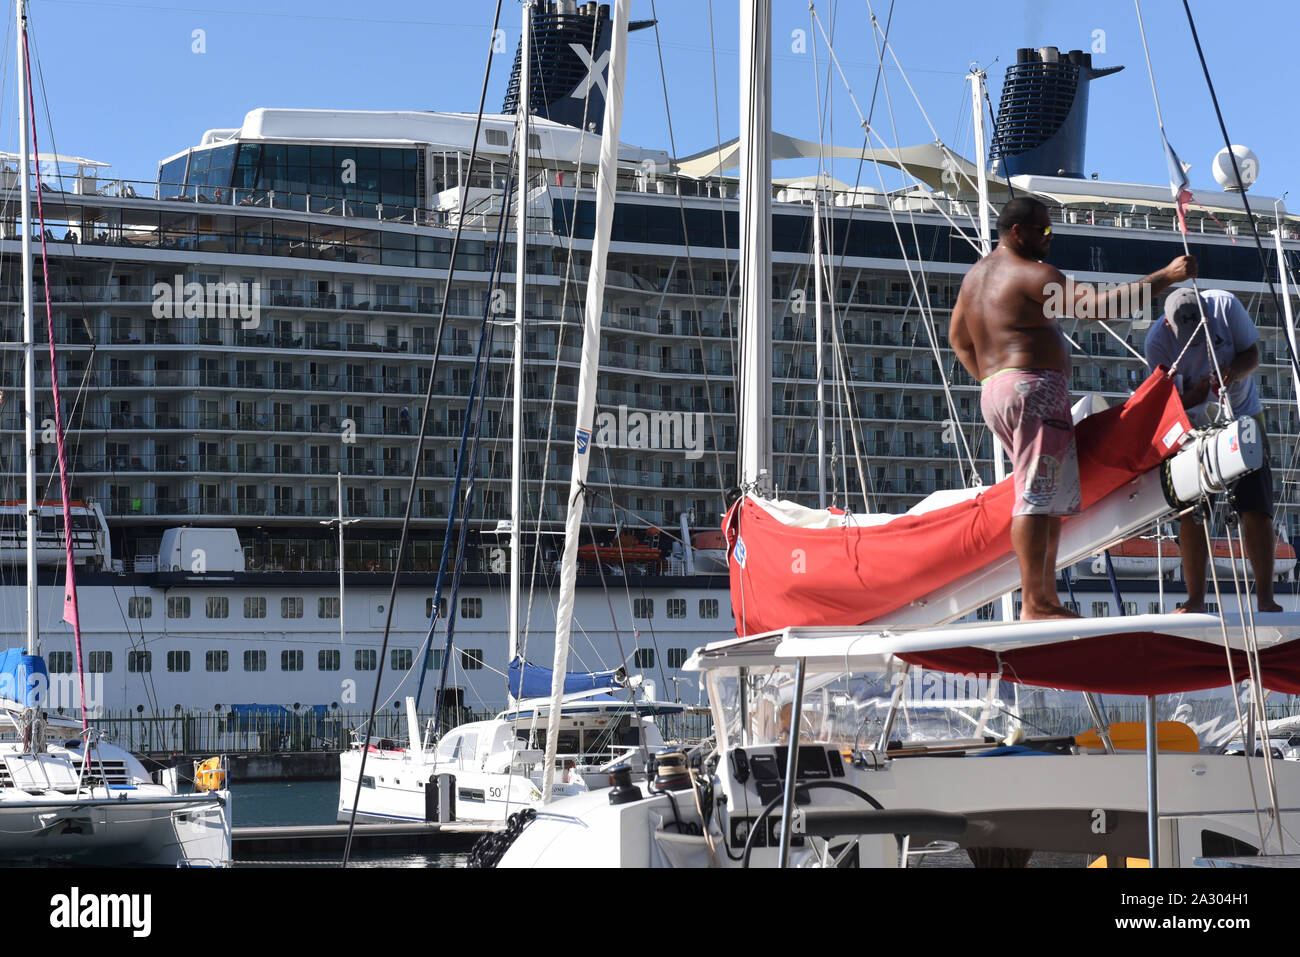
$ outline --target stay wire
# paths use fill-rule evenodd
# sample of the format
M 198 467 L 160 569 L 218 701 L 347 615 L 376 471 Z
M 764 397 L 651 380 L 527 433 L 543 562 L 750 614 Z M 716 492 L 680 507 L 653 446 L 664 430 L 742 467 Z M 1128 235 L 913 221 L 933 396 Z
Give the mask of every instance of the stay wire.
M 386 613 L 383 638 L 371 709 L 371 721 L 377 709 L 383 669 L 390 636 L 397 588 L 407 547 L 421 453 L 426 434 L 440 359 L 452 282 L 456 268 L 456 259 L 465 218 L 460 214 L 453 239 L 442 305 L 434 345 L 434 349 L 419 432 L 414 454 L 412 471 Z M 497 0 L 481 89 L 467 176 L 472 177 L 480 139 L 480 135 L 502 2 Z M 341 866 L 346 867 L 349 860 L 355 828 L 356 815 L 368 748 L 362 746 L 360 765 Z M 459 209 L 463 212 L 468 190 L 467 181 L 457 184 L 460 197 Z

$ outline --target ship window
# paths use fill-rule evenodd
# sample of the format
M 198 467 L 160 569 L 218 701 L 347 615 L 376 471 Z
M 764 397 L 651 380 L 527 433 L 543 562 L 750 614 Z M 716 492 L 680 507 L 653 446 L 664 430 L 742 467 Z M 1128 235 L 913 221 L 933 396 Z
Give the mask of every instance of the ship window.
M 149 618 L 152 614 L 152 597 L 130 597 L 128 603 L 128 617 L 137 619 L 142 618 Z
M 225 672 L 229 670 L 229 655 L 228 651 L 222 650 L 210 650 L 205 652 L 205 670 L 209 672 Z
M 1148 602 L 1148 612 L 1151 614 L 1160 614 L 1162 611 L 1160 602 L 1156 601 Z
M 408 670 L 412 667 L 413 659 L 413 651 L 410 649 L 392 649 L 390 652 L 390 668 L 393 670 Z
M 112 652 L 108 651 L 92 651 L 89 655 L 89 663 L 88 671 L 91 673 L 108 673 L 112 672 Z
M 247 619 L 256 619 L 265 618 L 267 614 L 266 597 L 246 596 L 243 600 L 243 616 Z
M 688 648 L 669 648 L 666 655 L 668 667 L 673 668 L 681 668 L 684 664 L 689 656 Z
M 341 653 L 337 650 L 320 650 L 318 653 L 318 671 L 336 671 L 340 670 L 341 664 Z
M 1104 601 L 1095 601 L 1091 603 L 1091 610 L 1090 617 L 1106 617 L 1110 615 L 1109 604 Z
M 223 619 L 229 617 L 229 602 L 228 597 L 222 596 L 207 596 L 205 603 L 205 614 L 207 618 Z
M 654 649 L 648 648 L 636 648 L 634 655 L 634 666 L 643 669 L 653 668 L 655 659 Z
M 62 652 L 49 652 L 47 655 L 47 662 L 48 668 L 51 673 L 72 673 L 74 664 L 72 652 L 60 651 Z
M 168 672 L 173 673 L 189 672 L 191 665 L 191 653 L 188 651 L 169 651 L 167 654 L 167 662 L 166 667 Z
M 304 609 L 303 597 L 283 597 L 281 600 L 281 617 L 287 619 L 297 619 L 303 617 Z
M 266 654 L 265 650 L 245 650 L 243 653 L 243 670 L 247 672 L 258 672 L 265 671 L 267 663 Z
M 481 598 L 475 598 L 463 597 L 461 600 L 461 606 L 460 613 L 462 618 L 481 618 L 483 613 L 483 604 Z
M 186 619 L 190 617 L 190 598 L 187 596 L 168 596 L 168 618 L 173 619 Z
M 354 657 L 354 666 L 356 670 L 363 671 L 375 670 L 377 666 L 377 652 L 373 649 L 356 649 Z
M 718 618 L 719 612 L 719 601 L 715 598 L 699 599 L 699 617 L 702 619 L 714 619 Z
M 340 617 L 340 600 L 338 596 L 324 596 L 318 598 L 317 611 L 318 618 L 327 619 L 336 619 Z
M 639 598 L 633 600 L 633 618 L 652 619 L 654 612 L 654 603 L 653 599 L 645 598 Z
M 443 649 L 432 649 L 426 658 L 426 670 L 440 670 L 442 666 L 443 653 Z
M 461 653 L 461 665 L 464 670 L 479 670 L 483 668 L 484 658 L 484 654 L 482 649 L 470 649 L 466 648 Z
M 304 667 L 304 653 L 300 650 L 285 650 L 281 652 L 280 667 L 282 671 L 302 671 Z
M 683 598 L 669 598 L 666 602 L 666 614 L 669 619 L 682 619 L 686 617 L 687 600 Z
M 439 599 L 438 610 L 438 618 L 443 620 L 446 616 L 446 611 L 447 607 L 445 598 Z M 426 600 L 426 606 L 425 617 L 429 619 L 433 618 L 433 598 L 429 596 Z
M 152 668 L 152 652 L 148 651 L 132 651 L 128 653 L 128 672 L 137 673 L 144 673 L 151 672 Z

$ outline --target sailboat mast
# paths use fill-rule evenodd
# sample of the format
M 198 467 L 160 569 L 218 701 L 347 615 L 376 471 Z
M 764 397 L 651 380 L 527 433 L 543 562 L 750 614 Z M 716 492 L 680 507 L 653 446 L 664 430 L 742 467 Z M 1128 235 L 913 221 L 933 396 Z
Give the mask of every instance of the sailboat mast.
M 813 221 L 814 296 L 816 368 L 817 450 L 818 506 L 823 509 L 827 507 L 826 482 L 824 391 L 823 293 L 822 230 L 820 207 L 820 170 L 814 192 Z
M 514 355 L 513 362 L 513 420 L 511 454 L 511 483 L 509 581 L 508 661 L 514 661 L 519 652 L 520 536 L 522 461 L 522 403 L 524 339 L 523 328 L 526 298 L 525 283 L 528 176 L 527 172 L 530 77 L 530 39 L 533 2 L 525 2 L 522 7 L 522 25 L 520 47 L 519 104 L 515 142 L 518 167 L 516 213 L 516 232 L 515 319 L 513 326 Z
M 39 654 L 37 598 L 36 531 L 39 506 L 36 495 L 36 447 L 35 344 L 32 287 L 33 273 L 31 244 L 30 141 L 26 60 L 24 37 L 26 22 L 26 0 L 16 0 L 16 19 L 19 108 L 22 285 L 24 353 L 25 488 L 26 514 L 26 583 L 27 617 L 26 649 L 28 654 Z
M 584 509 L 584 490 L 590 465 L 600 351 L 600 332 L 606 277 L 606 262 L 610 241 L 616 193 L 619 138 L 621 127 L 627 52 L 627 32 L 630 0 L 616 0 L 611 27 L 607 87 L 596 189 L 595 225 L 584 312 L 584 326 L 576 411 L 575 439 L 557 609 L 552 684 L 541 789 L 544 803 L 552 800 L 564 683 L 575 598 L 578 546 Z
M 983 105 L 986 73 L 980 70 L 974 70 L 967 76 L 971 83 L 973 129 L 976 167 L 977 171 L 977 220 L 981 258 L 991 254 L 990 206 L 988 196 L 987 161 Z M 1006 476 L 1002 444 L 996 435 L 990 433 L 995 483 L 1002 481 Z M 1013 595 L 1009 591 L 1002 596 L 1000 604 L 1003 621 L 1009 622 L 1015 619 Z
M 740 63 L 741 105 L 739 154 L 741 175 L 740 260 L 741 294 L 740 349 L 740 486 L 754 486 L 759 495 L 770 494 L 772 455 L 771 414 L 772 410 L 771 321 L 772 274 L 770 257 L 771 241 L 771 59 L 770 0 L 743 0 L 741 7 L 742 42 Z

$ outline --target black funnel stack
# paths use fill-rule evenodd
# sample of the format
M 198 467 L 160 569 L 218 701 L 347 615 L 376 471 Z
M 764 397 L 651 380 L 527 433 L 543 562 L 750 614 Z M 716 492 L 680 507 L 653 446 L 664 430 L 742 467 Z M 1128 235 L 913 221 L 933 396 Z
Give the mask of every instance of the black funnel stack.
M 1097 69 L 1093 67 L 1090 53 L 1075 49 L 1062 56 L 1056 47 L 1018 49 L 1016 63 L 1006 70 L 990 154 L 995 174 L 1006 177 L 1022 174 L 1083 178 L 1089 84 L 1092 80 L 1123 70 L 1122 66 Z
M 531 113 L 567 125 L 600 133 L 602 128 L 611 33 L 610 7 L 592 2 L 576 3 L 572 0 L 537 0 L 532 9 L 532 30 L 530 56 L 529 103 Z M 521 49 L 517 49 L 502 113 L 517 113 L 520 91 Z M 651 26 L 655 21 L 637 21 L 629 24 L 629 31 Z

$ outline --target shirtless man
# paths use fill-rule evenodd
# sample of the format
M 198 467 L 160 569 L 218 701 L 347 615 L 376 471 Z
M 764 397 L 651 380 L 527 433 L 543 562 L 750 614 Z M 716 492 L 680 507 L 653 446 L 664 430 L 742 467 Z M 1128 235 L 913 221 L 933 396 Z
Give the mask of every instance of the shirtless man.
M 1012 457 L 1015 495 L 1010 537 L 1021 568 L 1022 619 L 1079 617 L 1060 604 L 1055 584 L 1061 517 L 1080 511 L 1080 489 L 1069 396 L 1070 357 L 1056 318 L 1045 304 L 1051 299 L 1062 303 L 1064 315 L 1116 318 L 1120 302 L 1136 302 L 1144 284 L 1152 297 L 1169 286 L 1196 275 L 1195 259 L 1181 255 L 1164 268 L 1130 285 L 1099 294 L 1088 283 L 1075 283 L 1073 302 L 1064 301 L 1067 280 L 1059 270 L 1043 261 L 1049 251 L 1053 231 L 1047 208 L 1037 200 L 1022 196 L 1005 205 L 997 223 L 999 241 L 995 250 L 971 268 L 963 280 L 950 325 L 949 340 L 963 366 L 983 387 L 981 402 L 984 418 Z

